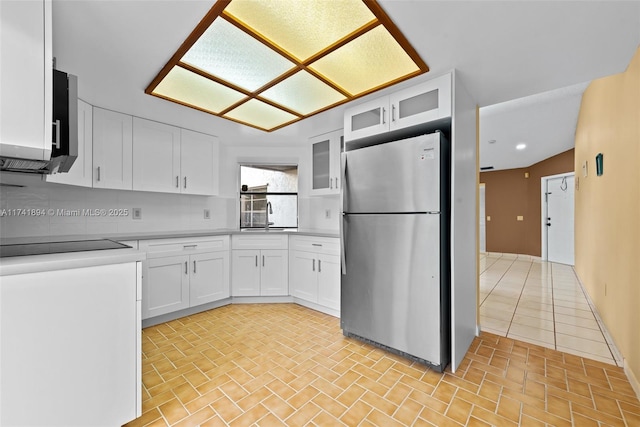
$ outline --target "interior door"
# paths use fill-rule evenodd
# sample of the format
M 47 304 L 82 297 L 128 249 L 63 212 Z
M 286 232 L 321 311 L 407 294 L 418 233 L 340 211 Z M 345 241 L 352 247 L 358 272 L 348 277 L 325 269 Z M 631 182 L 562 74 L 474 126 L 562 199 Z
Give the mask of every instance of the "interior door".
M 547 260 L 553 262 L 571 265 L 574 265 L 574 184 L 575 176 L 573 174 L 563 176 L 550 178 L 546 180 L 546 212 L 545 225 L 547 237 Z

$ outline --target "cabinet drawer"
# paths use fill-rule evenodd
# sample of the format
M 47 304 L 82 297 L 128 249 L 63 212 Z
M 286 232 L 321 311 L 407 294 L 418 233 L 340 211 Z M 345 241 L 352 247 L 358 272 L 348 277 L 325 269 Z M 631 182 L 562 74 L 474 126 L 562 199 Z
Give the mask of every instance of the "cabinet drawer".
M 290 249 L 295 250 L 335 255 L 339 255 L 340 251 L 340 244 L 338 238 L 319 237 L 307 236 L 290 236 Z
M 251 235 L 233 235 L 231 241 L 232 249 L 288 249 L 288 234 L 272 234 L 264 235 L 266 234 L 258 235 L 253 234 Z
M 221 236 L 201 237 L 181 239 L 168 239 L 146 240 L 138 242 L 140 250 L 146 251 L 149 257 L 154 257 L 155 252 L 156 253 L 166 257 L 166 253 L 170 253 L 183 252 L 187 253 L 207 251 L 207 252 L 229 250 L 229 235 Z

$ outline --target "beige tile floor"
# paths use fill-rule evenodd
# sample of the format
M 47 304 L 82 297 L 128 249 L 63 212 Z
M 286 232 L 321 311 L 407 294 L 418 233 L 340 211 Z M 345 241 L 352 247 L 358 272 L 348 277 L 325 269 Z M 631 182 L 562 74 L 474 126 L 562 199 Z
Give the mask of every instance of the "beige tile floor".
M 515 339 L 620 366 L 623 360 L 612 341 L 607 337 L 606 330 L 595 314 L 595 310 L 590 304 L 572 266 L 542 261 L 534 257 L 520 255 L 489 253 L 480 255 L 480 321 L 482 330 Z
M 475 339 L 456 372 L 437 373 L 425 367 L 342 335 L 338 319 L 294 304 L 257 304 L 253 305 L 232 305 L 143 329 L 143 415 L 126 426 L 295 426 L 379 426 L 383 427 L 404 426 L 640 426 L 640 404 L 622 368 L 485 332 Z

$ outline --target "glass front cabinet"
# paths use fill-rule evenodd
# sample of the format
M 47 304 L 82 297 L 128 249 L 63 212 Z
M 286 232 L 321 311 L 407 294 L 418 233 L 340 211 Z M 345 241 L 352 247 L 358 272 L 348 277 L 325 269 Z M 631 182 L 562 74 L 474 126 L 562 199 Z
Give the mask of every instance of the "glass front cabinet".
M 342 130 L 338 130 L 310 138 L 311 160 L 312 169 L 311 190 L 311 195 L 339 194 L 340 190 L 341 181 L 340 170 L 340 154 L 343 150 L 344 140 Z
M 446 74 L 437 78 L 397 92 L 387 96 L 368 101 L 345 110 L 344 129 L 344 136 L 347 141 L 355 140 L 444 118 L 451 116 L 451 74 Z

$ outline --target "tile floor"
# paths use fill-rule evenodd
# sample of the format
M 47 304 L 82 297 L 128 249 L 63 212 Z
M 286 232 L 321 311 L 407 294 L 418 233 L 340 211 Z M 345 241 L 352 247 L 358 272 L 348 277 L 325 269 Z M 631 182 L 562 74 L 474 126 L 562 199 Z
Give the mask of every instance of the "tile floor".
M 336 318 L 293 304 L 230 305 L 143 330 L 143 415 L 127 426 L 383 426 L 596 426 L 601 425 L 640 426 L 640 403 L 620 367 L 576 356 L 485 332 L 475 340 L 458 370 L 441 374 L 371 346 L 343 336 Z
M 489 253 L 480 255 L 480 322 L 482 330 L 496 334 L 616 365 L 622 367 L 622 359 L 612 342 L 604 332 L 604 326 L 598 321 L 572 266 L 542 261 L 534 257 L 519 255 Z

